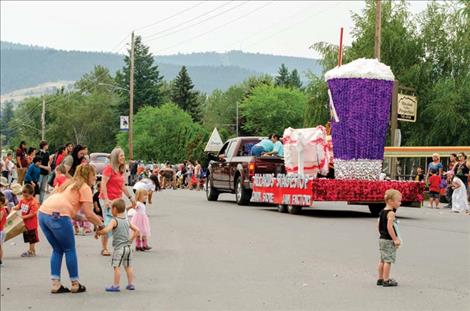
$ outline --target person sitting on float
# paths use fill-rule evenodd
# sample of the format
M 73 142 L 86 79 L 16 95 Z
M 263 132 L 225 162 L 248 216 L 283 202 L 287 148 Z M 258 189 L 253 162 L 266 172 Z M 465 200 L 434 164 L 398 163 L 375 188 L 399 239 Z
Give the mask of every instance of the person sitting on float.
M 271 141 L 272 135 L 270 135 L 269 138 L 265 138 L 263 139 L 258 143 L 253 146 L 251 150 L 250 155 L 257 157 L 267 154 L 272 152 L 274 148 L 274 144 L 272 140 Z
M 284 157 L 284 154 L 283 145 L 278 134 L 272 134 L 270 137 L 270 138 L 274 145 L 273 149 L 271 152 L 267 152 L 263 155 L 269 155 L 273 156 Z

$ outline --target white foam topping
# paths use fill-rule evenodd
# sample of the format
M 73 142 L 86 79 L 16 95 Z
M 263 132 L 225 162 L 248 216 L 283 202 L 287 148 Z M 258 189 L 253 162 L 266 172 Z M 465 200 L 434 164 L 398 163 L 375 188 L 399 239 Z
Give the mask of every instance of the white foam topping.
M 389 66 L 386 65 L 380 62 L 376 59 L 370 59 L 360 58 L 349 63 L 332 69 L 325 73 L 325 79 L 326 81 L 337 78 L 360 78 L 369 79 L 388 80 L 392 81 L 396 79 L 395 78 Z

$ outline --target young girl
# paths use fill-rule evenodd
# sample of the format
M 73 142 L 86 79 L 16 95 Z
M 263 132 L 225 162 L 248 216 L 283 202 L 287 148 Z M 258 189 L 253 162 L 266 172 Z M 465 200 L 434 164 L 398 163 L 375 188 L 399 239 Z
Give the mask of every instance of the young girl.
M 38 225 L 37 212 L 39 207 L 39 203 L 34 196 L 34 190 L 33 186 L 29 184 L 24 184 L 22 192 L 22 198 L 14 209 L 17 210 L 21 210 L 21 215 L 25 225 L 26 230 L 23 234 L 24 242 L 29 244 L 29 250 L 23 253 L 20 257 L 32 257 L 36 256 L 35 244 L 39 242 L 38 229 L 37 231 Z
M 452 182 L 452 187 L 453 191 L 452 196 L 452 212 L 457 212 L 455 213 L 464 212 L 468 212 L 469 210 L 469 205 L 468 205 L 466 189 L 465 185 L 460 178 L 454 176 Z
M 66 169 L 64 165 L 59 165 L 56 169 L 55 173 L 56 171 L 55 177 L 53 183 L 53 187 L 56 189 L 62 185 L 67 179 L 67 177 L 66 173 L 67 173 Z
M 136 241 L 136 251 L 142 251 L 149 250 L 152 248 L 148 244 L 148 237 L 151 235 L 150 230 L 150 225 L 148 217 L 146 213 L 146 208 L 145 204 L 147 196 L 147 191 L 143 189 L 137 190 L 135 198 L 136 202 L 135 210 L 136 211 L 132 218 L 131 223 L 136 226 L 139 230 L 139 235 Z

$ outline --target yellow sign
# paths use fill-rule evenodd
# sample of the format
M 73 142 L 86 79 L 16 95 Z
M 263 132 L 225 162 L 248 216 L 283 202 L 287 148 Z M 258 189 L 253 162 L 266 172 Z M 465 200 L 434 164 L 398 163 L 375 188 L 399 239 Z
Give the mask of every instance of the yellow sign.
M 415 96 L 404 95 L 402 94 L 398 94 L 397 119 L 401 121 L 414 122 L 416 122 L 417 108 L 417 100 Z

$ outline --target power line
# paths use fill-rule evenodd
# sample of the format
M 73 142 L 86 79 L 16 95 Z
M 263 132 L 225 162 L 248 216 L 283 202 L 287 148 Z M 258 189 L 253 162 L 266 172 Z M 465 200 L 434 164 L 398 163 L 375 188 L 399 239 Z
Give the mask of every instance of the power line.
M 118 50 L 118 51 L 122 49 L 122 47 L 126 45 L 127 43 L 128 42 L 124 42 L 127 40 L 131 33 L 128 33 L 123 39 L 119 41 L 119 43 L 115 45 L 115 48 L 114 46 L 112 50 L 111 48 L 111 53 L 112 53 L 117 50 Z
M 277 20 L 273 23 L 269 24 L 270 25 L 259 30 L 255 33 L 251 35 L 247 36 L 244 37 L 243 42 L 245 42 L 249 41 L 250 38 L 253 38 L 263 34 L 266 30 L 272 30 L 274 25 L 276 25 L 280 24 L 281 20 Z M 300 13 L 303 13 L 305 10 L 305 8 L 301 8 L 294 13 L 286 17 L 282 17 L 282 19 L 286 20 L 290 20 L 296 16 Z M 240 43 L 240 47 L 242 44 L 243 43 Z
M 185 27 L 181 28 L 165 34 L 160 35 L 156 37 L 152 36 L 151 38 L 149 37 L 146 38 L 146 42 L 154 41 L 154 40 L 169 36 L 170 35 L 180 32 L 187 29 L 201 24 L 207 21 L 225 14 L 228 12 L 233 10 L 248 3 L 250 1 L 246 1 L 246 2 L 240 4 L 234 7 L 230 8 L 215 15 L 209 17 L 194 24 L 189 25 Z
M 233 19 L 229 21 L 200 34 L 179 42 L 173 45 L 169 46 L 157 51 L 156 53 L 160 53 L 160 52 L 168 50 L 172 48 L 188 42 L 206 35 L 210 33 L 218 30 L 230 24 L 246 17 L 260 10 L 274 2 L 275 1 L 272 1 L 268 3 L 249 12 L 248 13 Z
M 174 14 L 161 20 L 155 22 L 135 29 L 135 31 L 139 31 L 159 24 L 172 18 L 191 10 L 203 4 L 205 2 L 203 1 L 202 1 L 198 3 L 197 4 L 190 7 L 177 12 L 177 13 Z
M 213 9 L 203 13 L 186 21 L 181 23 L 174 26 L 169 27 L 157 32 L 150 35 L 146 36 L 146 39 L 148 39 L 166 32 L 179 27 L 186 24 L 198 19 L 198 18 L 203 17 L 215 11 L 219 10 L 219 9 L 232 3 L 234 1 L 229 1 L 231 2 L 227 2 Z
M 281 33 L 286 31 L 304 22 L 308 19 L 322 13 L 326 12 L 329 9 L 326 9 L 319 12 L 316 12 L 316 14 L 311 14 L 297 22 L 286 27 L 281 30 L 278 31 L 271 35 L 264 38 L 265 39 L 257 40 L 255 43 L 251 44 L 246 45 L 249 46 L 257 45 L 270 39 L 280 34 Z

